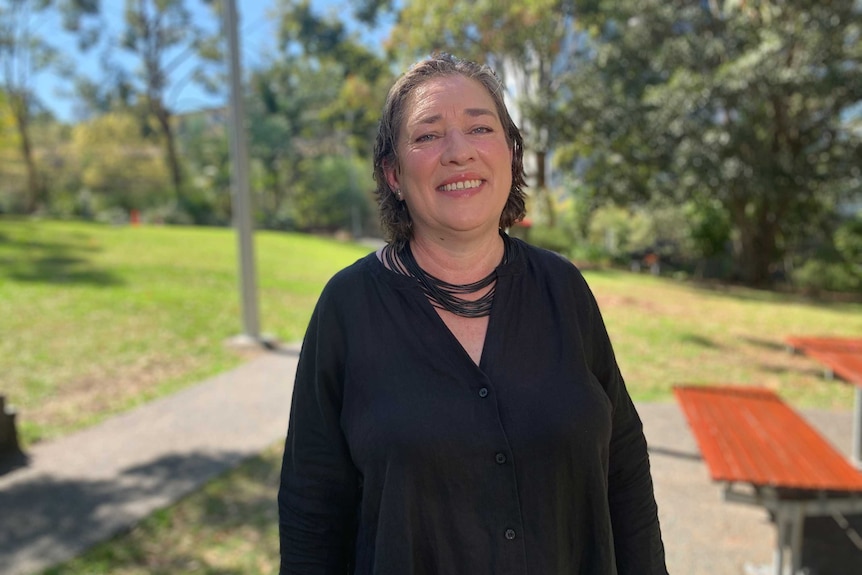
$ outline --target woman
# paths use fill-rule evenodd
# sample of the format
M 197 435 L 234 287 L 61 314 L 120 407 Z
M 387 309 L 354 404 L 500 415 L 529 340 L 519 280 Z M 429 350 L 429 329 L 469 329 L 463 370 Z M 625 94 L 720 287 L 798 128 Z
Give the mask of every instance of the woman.
M 641 422 L 626 390 L 595 300 L 577 269 L 561 257 L 510 238 L 502 231 L 524 216 L 522 139 L 503 102 L 501 84 L 488 68 L 447 56 L 435 56 L 414 66 L 389 90 L 375 146 L 375 180 L 388 246 L 339 272 L 324 289 L 307 330 L 297 371 L 279 495 L 282 574 L 527 574 L 542 575 L 667 573 Z

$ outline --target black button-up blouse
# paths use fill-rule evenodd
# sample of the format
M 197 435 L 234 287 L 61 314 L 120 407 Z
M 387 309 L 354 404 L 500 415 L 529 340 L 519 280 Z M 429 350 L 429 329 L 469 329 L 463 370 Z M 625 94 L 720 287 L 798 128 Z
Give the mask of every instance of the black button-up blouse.
M 443 323 L 414 280 L 386 269 L 373 253 L 337 274 L 323 290 L 306 334 L 297 371 L 279 493 L 281 574 L 486 575 L 665 574 L 666 568 L 642 425 L 625 387 L 596 303 L 579 270 L 557 255 L 515 240 L 517 256 L 498 268 L 498 282 L 480 365 L 476 365 Z

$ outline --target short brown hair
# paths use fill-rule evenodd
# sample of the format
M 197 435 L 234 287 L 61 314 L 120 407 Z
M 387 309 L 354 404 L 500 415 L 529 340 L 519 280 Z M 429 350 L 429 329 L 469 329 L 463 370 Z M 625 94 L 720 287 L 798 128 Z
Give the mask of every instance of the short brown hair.
M 397 165 L 397 138 L 404 119 L 406 102 L 416 88 L 427 81 L 439 77 L 459 75 L 478 81 L 486 88 L 493 100 L 505 133 L 507 143 L 512 151 L 512 184 L 507 202 L 501 214 L 499 227 L 507 228 L 525 217 L 525 196 L 523 189 L 526 185 L 523 164 L 523 138 L 505 106 L 502 83 L 489 67 L 447 54 L 436 54 L 413 65 L 390 89 L 380 119 L 374 150 L 374 175 L 380 220 L 386 239 L 397 248 L 403 247 L 412 237 L 412 220 L 406 205 L 397 199 L 386 177 L 386 168 Z

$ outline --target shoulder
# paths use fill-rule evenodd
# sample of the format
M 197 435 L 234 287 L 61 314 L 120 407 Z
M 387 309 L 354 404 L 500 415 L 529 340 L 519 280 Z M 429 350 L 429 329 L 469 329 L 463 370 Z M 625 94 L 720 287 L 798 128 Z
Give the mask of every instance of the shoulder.
M 376 254 L 372 252 L 334 274 L 327 282 L 322 290 L 320 298 L 321 302 L 326 301 L 342 302 L 351 300 L 378 272 L 376 264 L 379 264 Z

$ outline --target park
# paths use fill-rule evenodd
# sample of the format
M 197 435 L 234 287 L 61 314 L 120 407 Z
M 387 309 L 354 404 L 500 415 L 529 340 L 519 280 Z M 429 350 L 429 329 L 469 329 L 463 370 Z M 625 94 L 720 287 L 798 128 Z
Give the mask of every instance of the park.
M 0 563 L 13 575 L 230 573 L 260 575 L 278 572 L 278 519 L 275 501 L 296 364 L 307 325 L 324 285 L 337 272 L 383 245 L 370 162 L 381 102 L 400 71 L 435 49 L 460 54 L 497 67 L 524 138 L 528 217 L 506 231 L 578 265 L 597 300 L 628 389 L 643 420 L 669 571 L 689 575 L 850 574 L 862 561 L 862 177 L 861 10 L 849 0 L 826 7 L 767 2 L 695 2 L 683 9 L 622 1 L 573 3 L 547 0 L 501 3 L 335 1 L 330 11 L 301 0 L 271 0 L 266 14 L 240 28 L 245 43 L 269 37 L 240 80 L 247 130 L 236 130 L 237 95 L 227 96 L 224 8 L 233 2 L 130 2 L 122 15 L 93 2 L 0 0 L 0 17 L 14 25 L 0 30 L 0 62 L 0 337 Z M 240 346 L 245 309 L 238 201 L 247 184 L 260 332 Z M 51 108 L 60 97 L 39 90 L 33 79 L 50 74 L 63 83 L 76 112 L 66 116 Z M 177 96 L 194 83 L 217 100 L 188 109 Z M 247 138 L 248 169 L 237 183 L 236 135 Z M 157 45 L 156 22 L 172 43 Z

